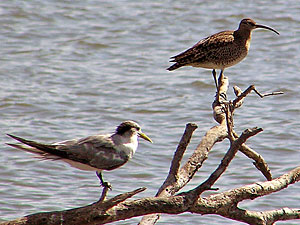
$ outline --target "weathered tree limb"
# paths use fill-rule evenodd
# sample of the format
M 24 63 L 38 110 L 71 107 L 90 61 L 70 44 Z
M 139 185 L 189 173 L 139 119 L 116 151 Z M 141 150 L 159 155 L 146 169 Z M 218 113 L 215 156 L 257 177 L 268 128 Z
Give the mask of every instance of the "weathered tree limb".
M 219 102 L 217 103 L 222 103 L 222 102 L 227 100 L 227 91 L 229 86 L 229 82 L 227 77 L 225 77 L 223 73 L 221 74 L 220 75 L 218 79 L 218 84 L 216 96 L 215 101 Z
M 227 115 L 228 116 L 229 111 L 224 112 L 224 105 L 229 105 L 233 117 L 234 109 L 241 107 L 243 103 L 245 98 L 252 90 L 256 90 L 254 85 L 249 86 L 243 93 L 239 87 L 235 86 L 233 87 L 235 95 L 238 97 L 231 102 L 227 102 L 226 95 L 229 85 L 227 77 L 223 76 L 223 79 L 219 78 L 219 101 L 216 99 L 213 104 L 214 113 L 214 117 L 217 122 L 221 123 L 225 121 Z M 272 180 L 272 175 L 267 163 L 266 162 L 263 157 L 245 144 L 243 144 L 239 150 L 249 158 L 254 160 L 253 164 L 254 164 L 257 169 L 265 176 L 267 180 Z M 232 137 L 231 136 L 231 132 L 235 138 L 239 137 L 233 129 L 233 123 L 228 129 L 232 130 L 229 133 L 228 138 Z M 281 94 L 284 92 L 274 92 L 273 93 Z M 221 98 L 222 96 L 226 96 L 223 99 Z M 269 96 L 269 94 L 265 94 L 265 96 Z M 228 126 L 228 119 L 227 121 L 227 128 Z M 219 103 L 223 101 L 223 104 Z
M 227 100 L 227 92 L 229 85 L 229 83 L 228 78 L 223 75 L 219 77 L 217 94 L 216 95 L 215 99 L 212 105 L 213 111 L 213 116 L 216 121 L 220 124 L 225 123 L 226 121 L 224 109 L 224 105 L 221 103 L 228 103 Z M 222 77 L 224 79 L 219 79 Z
M 240 137 L 232 142 L 230 147 L 229 149 L 223 158 L 220 164 L 217 169 L 213 172 L 207 180 L 200 185 L 198 186 L 194 189 L 189 192 L 191 192 L 195 194 L 196 200 L 205 190 L 209 190 L 212 186 L 225 171 L 232 160 L 243 143 L 245 143 L 247 139 L 256 134 L 262 131 L 262 128 L 255 128 L 251 129 L 248 129 L 244 131 Z
M 239 101 L 240 101 L 246 97 L 251 91 L 254 91 L 258 96 L 262 98 L 273 95 L 277 95 L 284 94 L 284 93 L 280 91 L 276 92 L 262 94 L 256 89 L 254 85 L 250 85 L 244 92 L 240 93 L 240 94 L 234 101 L 233 99 L 233 104 L 236 109 L 237 106 L 235 105 L 238 105 Z
M 285 220 L 290 219 L 300 219 L 300 209 L 287 209 L 287 208 L 269 211 L 263 212 L 259 212 L 239 209 L 237 205 L 242 201 L 248 199 L 252 200 L 256 198 L 271 194 L 272 193 L 277 192 L 300 180 L 300 167 L 298 167 L 293 170 L 286 174 L 285 174 L 278 178 L 271 181 L 262 182 L 253 184 L 238 188 L 218 194 L 212 195 L 207 198 L 198 200 L 202 203 L 209 204 L 210 202 L 214 202 L 214 205 L 208 205 L 214 208 L 211 212 L 203 214 L 216 214 L 215 209 L 219 215 L 232 219 L 244 222 L 250 224 L 272 224 L 277 221 Z M 199 212 L 203 209 L 199 208 L 196 211 L 192 210 L 193 214 Z M 215 208 L 217 205 L 218 209 Z
M 243 92 L 237 87 L 234 88 L 237 97 L 233 103 L 227 101 L 227 93 L 229 85 L 228 78 L 223 75 L 219 77 L 218 82 L 217 93 L 214 101 L 212 105 L 213 109 L 213 115 L 215 119 L 220 125 L 218 127 L 223 129 L 224 135 L 220 141 L 227 137 L 233 142 L 236 133 L 233 129 L 233 113 L 235 108 L 241 107 L 245 97 L 253 90 L 256 90 L 253 84 L 247 90 Z M 208 151 L 205 151 L 205 145 L 208 143 L 203 144 L 200 152 L 196 150 L 185 165 L 186 166 L 190 165 L 187 163 L 192 162 L 196 165 L 200 165 L 191 170 L 190 170 L 185 167 L 177 174 L 177 177 L 169 173 L 168 177 L 164 183 L 160 188 L 156 196 L 169 196 L 173 195 L 177 192 L 190 181 L 195 173 L 201 166 L 204 161 L 207 157 Z M 269 169 L 267 164 L 261 156 L 254 151 L 249 148 L 243 143 L 240 147 L 242 152 L 247 156 L 255 160 L 255 165 L 263 174 L 268 180 L 272 177 Z M 146 225 L 155 224 L 159 218 L 159 214 L 149 215 L 143 217 L 139 224 L 142 225 Z M 185 176 L 184 175 L 185 179 L 183 179 L 181 184 L 179 183 L 183 174 L 187 174 L 186 171 L 189 171 L 190 176 Z M 217 141 L 210 145 L 210 150 Z M 225 132 L 225 127 L 230 132 Z M 203 152 L 206 157 L 201 157 Z M 227 105 L 229 109 L 224 110 Z M 227 166 L 223 167 L 224 169 L 223 173 Z M 205 137 L 209 136 L 208 132 Z M 211 186 L 209 187 L 206 186 L 206 188 L 211 188 Z M 202 141 L 201 142 L 198 147 L 201 145 Z M 205 138 L 201 139 L 205 140 Z
M 138 216 L 154 213 L 158 213 L 177 214 L 185 212 L 190 212 L 196 214 L 216 214 L 227 218 L 244 222 L 250 224 L 271 224 L 277 221 L 282 221 L 292 219 L 300 219 L 300 209 L 292 209 L 286 208 L 263 212 L 245 210 L 238 208 L 238 203 L 248 199 L 254 199 L 260 197 L 279 191 L 300 180 L 300 166 L 291 171 L 274 180 L 256 183 L 209 196 L 205 198 L 199 197 L 195 205 L 189 200 L 191 193 L 186 193 L 181 195 L 165 197 L 154 197 L 128 201 L 123 200 L 145 189 L 138 189 L 134 191 L 120 195 L 103 203 L 95 203 L 91 205 L 75 209 L 34 214 L 9 222 L 0 223 L 2 225 L 34 225 L 39 224 L 58 225 L 62 224 L 67 225 L 80 225 L 87 224 L 91 225 L 102 224 L 123 220 Z
M 198 126 L 194 123 L 188 123 L 186 126 L 186 128 L 183 135 L 175 152 L 173 158 L 168 176 L 166 179 L 166 180 L 162 186 L 159 190 L 157 196 L 163 190 L 164 184 L 167 184 L 173 182 L 178 179 L 178 175 L 180 166 L 180 163 L 190 141 L 193 133 Z
M 262 173 L 266 178 L 268 181 L 272 180 L 272 175 L 268 165 L 262 156 L 252 149 L 245 144 L 242 144 L 242 145 L 239 150 L 241 152 L 249 158 L 254 160 L 253 164 L 258 170 L 262 172 Z
M 272 224 L 277 221 L 296 219 L 300 219 L 300 209 L 292 209 L 286 208 L 260 212 L 241 209 L 237 205 L 244 200 L 258 198 L 283 189 L 292 184 L 300 180 L 300 167 L 276 179 L 272 180 L 272 176 L 267 164 L 261 156 L 244 143 L 248 138 L 263 130 L 260 128 L 247 129 L 239 138 L 233 128 L 233 113 L 236 108 L 241 107 L 246 96 L 252 91 L 256 93 L 261 97 L 272 95 L 283 94 L 280 92 L 276 92 L 264 94 L 260 94 L 253 85 L 243 92 L 236 86 L 234 89 L 237 98 L 232 101 L 227 101 L 226 95 L 228 88 L 228 81 L 227 77 L 221 76 L 218 82 L 218 91 L 213 106 L 214 118 L 220 125 L 211 128 L 205 135 L 193 153 L 184 165 L 180 167 L 183 156 L 191 139 L 193 133 L 197 126 L 191 123 L 186 125 L 186 128 L 174 155 L 170 168 L 169 174 L 165 181 L 158 191 L 156 197 L 146 198 L 130 201 L 127 199 L 140 192 L 145 190 L 145 188 L 140 188 L 133 191 L 116 196 L 108 200 L 105 200 L 107 190 L 102 191 L 102 196 L 99 201 L 87 206 L 69 210 L 32 214 L 16 220 L 2 223 L 0 225 L 26 225 L 45 224 L 54 225 L 62 224 L 66 225 L 103 224 L 145 215 L 139 224 L 155 224 L 161 213 L 176 214 L 187 212 L 202 214 L 216 214 L 227 218 L 244 222 L 250 224 Z M 269 181 L 248 185 L 204 198 L 200 197 L 204 190 L 211 190 L 212 186 L 225 171 L 231 161 L 239 149 L 242 152 L 248 157 L 256 161 L 254 164 L 264 175 Z M 230 139 L 230 147 L 217 169 L 210 175 L 208 179 L 192 190 L 174 195 L 191 180 L 207 158 L 209 152 L 216 143 L 226 138 Z
M 257 212 L 248 210 L 236 209 L 240 212 L 237 212 L 238 217 L 246 217 L 241 221 L 243 222 L 247 222 L 248 224 L 267 225 L 271 225 L 275 223 L 277 221 L 283 221 L 295 219 L 299 219 L 300 217 L 300 209 L 281 208 L 283 209 L 271 210 L 272 211 Z
M 247 199 L 253 199 L 267 195 L 271 193 L 279 191 L 285 188 L 289 185 L 299 181 L 300 177 L 300 166 L 286 174 L 274 180 L 248 185 L 218 194 L 212 195 L 206 198 L 199 198 L 195 205 L 188 199 L 192 198 L 191 193 L 187 193 L 184 195 L 179 195 L 167 197 L 160 197 L 148 198 L 127 202 L 123 202 L 119 205 L 107 211 L 106 213 L 120 216 L 123 215 L 120 219 L 125 219 L 126 215 L 133 213 L 136 216 L 144 215 L 150 213 L 160 213 L 177 214 L 185 212 L 190 212 L 200 214 L 217 214 L 232 219 L 237 220 L 251 224 L 272 224 L 272 222 L 289 219 L 300 219 L 300 209 L 283 209 L 268 211 L 264 213 L 239 209 L 236 205 L 240 202 Z M 114 222 L 111 220 L 105 220 L 104 223 L 109 222 Z
M 165 197 L 172 196 L 185 186 L 193 177 L 197 170 L 201 167 L 203 163 L 207 158 L 209 152 L 215 143 L 220 141 L 226 138 L 227 136 L 226 124 L 224 122 L 222 125 L 216 126 L 210 129 L 204 136 L 192 155 L 184 165 L 180 169 L 177 175 L 175 180 L 170 178 L 174 176 L 169 176 L 164 183 L 159 189 L 158 194 L 157 192 L 156 197 Z M 152 215 L 147 215 L 143 217 L 139 224 L 155 224 L 158 219 L 159 219 L 160 215 L 158 214 L 154 214 Z
M 267 163 L 266 162 L 263 157 L 245 144 L 243 144 L 239 150 L 249 158 L 254 160 L 253 164 L 254 164 L 257 169 L 262 172 L 262 173 L 266 178 L 268 180 L 272 180 L 272 175 Z M 256 89 L 254 85 L 250 85 L 243 93 L 240 88 L 236 86 L 233 87 L 234 91 L 234 92 L 237 97 L 232 103 L 232 108 L 231 106 L 232 113 L 237 108 L 241 107 L 243 103 L 245 98 L 252 90 L 260 94 L 258 95 L 263 97 L 271 95 L 271 94 L 268 93 L 263 95 L 259 93 Z M 273 92 L 273 94 L 272 95 L 283 94 L 283 92 Z M 233 131 L 232 130 L 233 134 L 237 139 L 238 136 L 234 130 Z
M 263 212 L 258 212 L 239 209 L 236 205 L 240 202 L 247 199 L 253 199 L 267 195 L 271 193 L 279 191 L 300 180 L 300 166 L 286 174 L 274 180 L 248 185 L 218 194 L 212 195 L 206 198 L 199 198 L 195 205 L 190 205 L 192 204 L 189 200 L 191 193 L 186 193 L 186 195 L 181 195 L 166 197 L 158 197 L 142 199 L 129 202 L 125 202 L 120 205 L 110 209 L 108 213 L 112 213 L 115 215 L 120 215 L 119 210 L 127 212 L 123 214 L 129 213 L 127 210 L 136 209 L 135 216 L 137 216 L 155 212 L 160 213 L 177 214 L 185 212 L 189 212 L 201 214 L 217 214 L 232 219 L 241 221 L 250 224 L 271 224 L 276 221 L 291 219 L 300 219 L 300 209 L 287 209 L 287 208 Z M 114 222 L 110 220 L 104 222 Z M 122 219 L 126 219 L 123 216 Z
M 224 121 L 225 117 L 222 107 L 219 103 L 220 98 L 224 97 L 224 93 L 226 98 L 226 93 L 228 89 L 228 78 L 223 76 L 223 80 L 219 78 L 218 91 L 213 106 L 214 118 L 221 124 L 212 128 L 205 134 L 201 141 L 192 155 L 184 165 L 178 172 L 176 176 L 170 175 L 170 173 L 156 195 L 156 197 L 162 197 L 171 196 L 178 192 L 182 188 L 192 179 L 194 175 L 202 165 L 207 158 L 209 152 L 216 143 L 223 140 L 227 137 L 226 124 Z M 156 223 L 160 216 L 159 214 L 145 215 L 140 222 L 139 225 L 147 225 Z M 170 172 L 172 171 L 170 168 Z
M 98 201 L 95 203 L 82 207 L 68 210 L 47 212 L 43 213 L 38 213 L 29 215 L 12 221 L 0 223 L 0 225 L 41 225 L 45 224 L 50 225 L 61 225 L 59 224 L 68 225 L 81 225 L 86 224 L 93 225 L 100 224 L 105 218 L 110 216 L 106 214 L 106 211 L 138 193 L 143 191 L 147 188 L 139 188 L 133 191 L 118 195 L 106 201 Z

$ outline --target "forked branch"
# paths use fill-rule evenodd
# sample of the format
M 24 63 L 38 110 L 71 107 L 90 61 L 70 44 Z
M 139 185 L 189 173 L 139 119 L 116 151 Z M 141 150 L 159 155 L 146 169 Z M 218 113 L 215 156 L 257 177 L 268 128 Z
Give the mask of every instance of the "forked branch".
M 2 223 L 0 225 L 25 225 L 46 224 L 57 225 L 62 224 L 66 225 L 103 224 L 126 219 L 138 216 L 144 216 L 139 224 L 155 224 L 161 213 L 176 214 L 187 212 L 202 214 L 216 214 L 227 218 L 244 222 L 250 224 L 272 224 L 277 221 L 280 221 L 300 218 L 300 209 L 295 209 L 285 208 L 262 212 L 239 209 L 238 204 L 245 200 L 258 198 L 279 191 L 300 180 L 300 167 L 296 168 L 288 173 L 276 179 L 272 180 L 272 176 L 267 164 L 261 156 L 245 144 L 246 140 L 252 136 L 262 131 L 261 128 L 246 129 L 239 137 L 234 130 L 233 115 L 235 109 L 242 106 L 246 96 L 253 90 L 261 97 L 280 94 L 281 92 L 268 93 L 263 95 L 258 92 L 253 85 L 243 92 L 237 87 L 235 87 L 235 93 L 237 97 L 232 101 L 228 101 L 226 96 L 228 88 L 228 79 L 224 76 L 219 79 L 218 93 L 213 104 L 214 119 L 220 124 L 211 128 L 204 136 L 197 147 L 186 162 L 181 166 L 184 153 L 185 153 L 193 133 L 198 125 L 191 123 L 187 124 L 185 131 L 175 152 L 173 158 L 168 176 L 163 184 L 159 189 L 155 197 L 145 198 L 134 200 L 127 200 L 131 197 L 145 190 L 145 188 L 140 188 L 117 196 L 105 201 L 106 191 L 103 192 L 102 197 L 99 201 L 87 206 L 69 210 L 32 214 L 16 220 Z M 213 185 L 226 170 L 228 166 L 236 154 L 239 149 L 242 152 L 248 157 L 254 160 L 254 164 L 264 175 L 269 181 L 252 184 L 224 192 L 211 195 L 205 198 L 200 197 L 202 193 L 207 190 L 211 190 Z M 216 143 L 224 140 L 226 138 L 230 138 L 230 147 L 217 168 L 205 181 L 189 191 L 175 195 L 193 178 L 195 173 L 200 169 L 204 162 L 208 157 L 209 152 Z

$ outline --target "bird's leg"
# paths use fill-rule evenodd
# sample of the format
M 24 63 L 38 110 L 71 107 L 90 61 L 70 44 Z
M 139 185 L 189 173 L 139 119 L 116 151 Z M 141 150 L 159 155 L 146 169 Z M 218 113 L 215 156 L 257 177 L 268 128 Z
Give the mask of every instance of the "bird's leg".
M 102 193 L 98 201 L 99 202 L 103 202 L 105 200 L 108 190 L 108 189 L 106 186 L 104 189 L 103 187 Z
M 212 71 L 212 73 L 215 83 L 216 89 L 218 89 L 218 85 L 216 72 L 214 68 Z
M 224 74 L 223 76 L 224 69 L 221 69 L 220 74 L 218 80 L 218 86 L 217 86 L 219 89 L 219 84 L 220 86 L 222 79 L 223 81 Z
M 111 184 L 108 182 L 104 182 L 102 175 L 103 174 L 99 171 L 97 171 L 96 174 L 100 181 L 101 186 L 104 186 L 102 187 L 107 188 L 111 190 L 112 188 Z

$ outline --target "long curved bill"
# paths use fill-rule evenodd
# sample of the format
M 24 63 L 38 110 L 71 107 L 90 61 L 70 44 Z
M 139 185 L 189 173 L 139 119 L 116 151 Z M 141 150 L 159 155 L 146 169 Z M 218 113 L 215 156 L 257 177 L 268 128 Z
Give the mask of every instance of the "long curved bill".
M 139 132 L 138 135 L 140 137 L 147 141 L 151 142 L 152 143 L 154 142 L 145 134 L 141 132 Z
M 261 28 L 270 30 L 274 32 L 279 35 L 280 35 L 279 32 L 274 29 L 264 25 L 260 25 L 256 24 L 255 27 L 257 28 Z

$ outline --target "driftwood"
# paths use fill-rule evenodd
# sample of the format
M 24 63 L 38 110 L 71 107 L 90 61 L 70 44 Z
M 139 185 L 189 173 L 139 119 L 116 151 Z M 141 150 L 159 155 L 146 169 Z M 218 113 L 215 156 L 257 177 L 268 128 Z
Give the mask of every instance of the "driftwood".
M 300 209 L 294 209 L 286 208 L 263 212 L 246 210 L 239 208 L 238 204 L 244 200 L 251 199 L 251 200 L 279 191 L 300 180 L 300 166 L 287 173 L 273 180 L 269 167 L 263 157 L 245 144 L 246 140 L 262 131 L 262 128 L 255 127 L 250 129 L 246 129 L 240 136 L 234 130 L 234 123 L 233 116 L 235 109 L 241 107 L 246 97 L 252 90 L 261 97 L 280 94 L 280 92 L 276 92 L 268 94 L 260 94 L 253 85 L 243 92 L 238 87 L 234 87 L 234 92 L 236 97 L 233 101 L 228 101 L 226 95 L 228 88 L 228 79 L 222 75 L 219 79 L 216 98 L 212 106 L 215 120 L 220 124 L 208 130 L 193 153 L 187 161 L 181 166 L 183 156 L 191 139 L 194 130 L 197 129 L 197 125 L 192 123 L 187 124 L 184 133 L 174 154 L 168 175 L 165 181 L 159 189 L 155 197 L 151 197 L 134 200 L 127 199 L 145 190 L 147 188 L 139 188 L 133 191 L 118 195 L 108 200 L 105 200 L 107 189 L 103 191 L 100 200 L 90 205 L 69 210 L 33 214 L 11 221 L 1 223 L 1 225 L 15 224 L 18 225 L 62 224 L 66 225 L 103 224 L 139 216 L 143 216 L 139 224 L 144 225 L 155 224 L 162 213 L 171 214 L 179 214 L 185 212 L 197 213 L 202 215 L 207 214 L 216 214 L 231 219 L 244 222 L 250 224 L 272 224 L 278 221 L 296 219 L 300 219 Z M 252 184 L 220 193 L 214 194 L 204 198 L 200 195 L 207 190 L 218 190 L 212 186 L 224 172 L 237 152 L 239 151 L 252 160 L 255 166 L 265 177 L 267 181 Z M 199 170 L 208 157 L 208 153 L 216 143 L 222 141 L 226 138 L 230 140 L 230 145 L 221 162 L 214 172 L 205 181 L 189 191 L 177 194 L 193 177 L 195 173 Z

